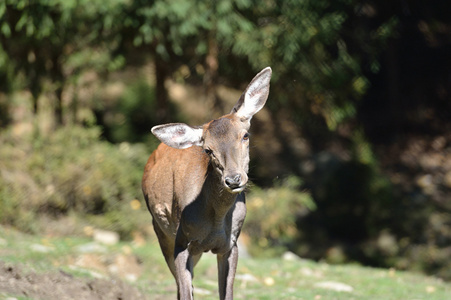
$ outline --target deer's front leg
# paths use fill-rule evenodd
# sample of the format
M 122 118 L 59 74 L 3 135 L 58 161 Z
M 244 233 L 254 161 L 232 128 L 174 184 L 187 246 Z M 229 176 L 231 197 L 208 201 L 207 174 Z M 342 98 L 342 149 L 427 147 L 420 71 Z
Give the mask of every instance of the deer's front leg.
M 192 284 L 193 272 L 193 261 L 192 257 L 189 252 L 187 247 L 177 247 L 176 245 L 174 255 L 175 261 L 176 277 L 178 293 L 178 299 L 193 299 L 193 288 Z
M 233 299 L 233 286 L 237 264 L 238 258 L 238 248 L 236 243 L 228 253 L 222 255 L 218 254 L 217 256 L 218 268 L 219 294 L 221 300 L 226 299 Z

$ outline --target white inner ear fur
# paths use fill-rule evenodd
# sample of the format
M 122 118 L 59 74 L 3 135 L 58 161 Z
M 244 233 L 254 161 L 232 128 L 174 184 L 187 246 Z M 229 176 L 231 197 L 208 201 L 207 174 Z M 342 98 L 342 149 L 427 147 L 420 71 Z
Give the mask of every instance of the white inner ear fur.
M 195 145 L 198 146 L 202 146 L 202 140 L 203 128 L 198 128 L 192 127 L 182 123 L 178 123 L 174 124 L 169 124 L 159 125 L 152 128 L 152 133 L 162 142 L 171 147 L 178 149 L 183 149 L 188 148 Z
M 272 72 L 271 68 L 267 67 L 258 74 L 256 76 L 249 85 L 246 90 L 244 94 L 244 102 L 241 106 L 236 113 L 238 117 L 248 120 L 250 120 L 253 116 L 255 114 L 262 109 L 265 104 L 269 94 L 270 80 Z

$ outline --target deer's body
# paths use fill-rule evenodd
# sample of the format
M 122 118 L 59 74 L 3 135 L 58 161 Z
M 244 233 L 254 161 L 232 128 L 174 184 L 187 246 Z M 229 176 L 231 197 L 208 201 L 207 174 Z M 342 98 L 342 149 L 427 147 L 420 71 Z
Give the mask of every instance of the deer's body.
M 201 147 L 195 146 L 185 149 L 175 149 L 161 143 L 156 151 L 152 154 L 146 166 L 143 182 L 145 187 L 143 189 L 147 199 L 152 199 L 152 202 L 148 201 L 148 206 L 154 220 L 154 224 L 163 235 L 169 239 L 175 239 L 183 214 L 183 223 L 181 230 L 190 240 L 190 253 L 198 255 L 208 251 L 215 253 L 227 253 L 238 238 L 240 228 L 245 216 L 244 193 L 237 194 L 224 193 L 217 175 L 209 170 L 209 157 Z M 173 174 L 178 172 L 191 175 L 173 179 Z M 234 222 L 232 222 L 233 211 L 235 214 Z M 234 210 L 236 204 L 241 209 Z M 180 164 L 180 160 L 188 163 Z M 195 232 L 195 236 L 191 236 L 191 232 Z
M 194 266 L 204 252 L 210 251 L 217 254 L 218 268 L 219 293 L 221 299 L 233 299 L 233 284 L 238 256 L 237 242 L 246 213 L 244 189 L 248 180 L 249 148 L 248 131 L 251 117 L 262 108 L 266 101 L 269 90 L 270 68 L 266 68 L 255 77 L 230 114 L 197 127 L 191 127 L 185 124 L 171 124 L 156 126 L 151 131 L 163 142 L 151 155 L 146 165 L 142 182 L 143 193 L 149 210 L 152 215 L 154 228 L 167 263 L 177 282 L 179 299 L 193 299 L 192 279 Z

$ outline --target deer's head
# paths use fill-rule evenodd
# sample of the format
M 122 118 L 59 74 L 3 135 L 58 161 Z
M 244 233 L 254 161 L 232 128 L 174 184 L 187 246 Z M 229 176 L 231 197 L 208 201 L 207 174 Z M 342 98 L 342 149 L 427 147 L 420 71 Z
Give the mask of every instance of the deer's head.
M 229 114 L 198 127 L 194 127 L 181 123 L 166 124 L 153 127 L 151 132 L 164 143 L 172 148 L 182 149 L 194 146 L 201 146 L 210 157 L 212 165 L 216 172 L 221 176 L 224 187 L 231 193 L 237 193 L 243 191 L 248 181 L 247 173 L 249 166 L 249 132 L 250 122 L 253 116 L 265 105 L 269 92 L 270 80 L 272 72 L 269 66 L 255 76 Z

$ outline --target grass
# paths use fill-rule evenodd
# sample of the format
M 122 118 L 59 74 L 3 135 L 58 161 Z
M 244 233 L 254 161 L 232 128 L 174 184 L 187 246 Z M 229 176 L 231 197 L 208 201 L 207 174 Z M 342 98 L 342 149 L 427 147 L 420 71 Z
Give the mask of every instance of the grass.
M 447 299 L 451 293 L 451 284 L 429 276 L 393 270 L 369 268 L 356 265 L 330 265 L 301 259 L 287 260 L 277 258 L 269 259 L 258 259 L 242 258 L 239 262 L 235 284 L 235 299 L 310 299 L 314 300 L 335 299 Z M 137 258 L 137 276 L 128 282 L 138 288 L 151 299 L 175 298 L 176 292 L 175 282 L 166 266 L 154 236 L 137 244 L 137 241 L 123 242 L 111 246 L 101 245 L 98 250 L 88 254 L 82 252 L 80 247 L 93 244 L 91 237 L 44 237 L 24 234 L 11 229 L 0 227 L 0 256 L 3 261 L 22 265 L 27 271 L 48 272 L 62 270 L 77 277 L 95 277 L 99 275 L 107 277 L 111 275 L 107 269 L 100 268 L 95 264 L 106 265 L 118 257 Z M 216 259 L 212 254 L 205 254 L 195 269 L 195 299 L 218 299 L 217 290 Z M 90 266 L 73 267 L 83 255 L 96 258 L 98 261 Z M 0 297 L 12 295 L 3 295 L 0 290 Z

